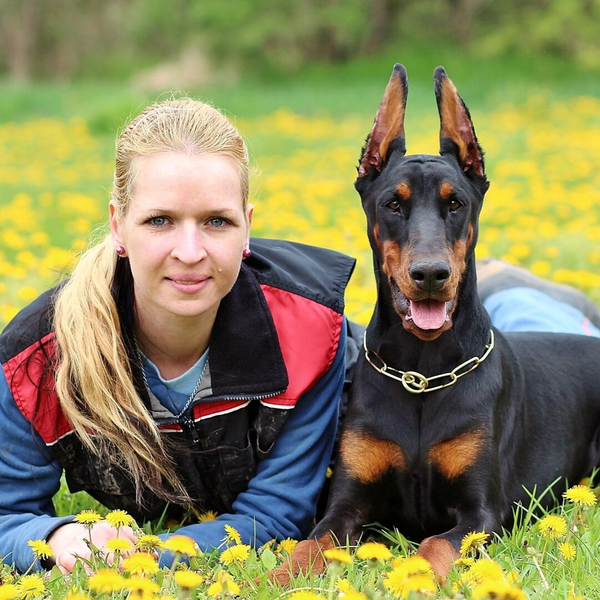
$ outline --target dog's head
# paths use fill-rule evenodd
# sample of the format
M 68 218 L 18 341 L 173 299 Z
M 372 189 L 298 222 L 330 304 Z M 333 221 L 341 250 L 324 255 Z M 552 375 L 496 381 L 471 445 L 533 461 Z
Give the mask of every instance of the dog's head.
M 488 184 L 484 170 L 483 153 L 478 143 L 468 110 L 441 66 L 434 71 L 435 90 L 440 118 L 440 155 L 406 155 L 404 118 L 408 86 L 406 71 L 402 65 L 396 64 L 361 156 L 356 187 L 361 196 L 368 223 L 369 238 L 377 263 L 387 278 L 395 310 L 401 318 L 404 328 L 423 340 L 433 340 L 452 327 L 452 316 L 456 308 L 459 285 L 477 239 L 478 216 Z

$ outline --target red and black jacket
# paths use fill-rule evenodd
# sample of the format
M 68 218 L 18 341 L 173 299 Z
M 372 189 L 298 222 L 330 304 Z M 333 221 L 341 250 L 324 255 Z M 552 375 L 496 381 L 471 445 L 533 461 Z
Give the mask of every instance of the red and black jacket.
M 199 511 L 229 512 L 237 495 L 245 490 L 260 460 L 268 454 L 291 407 L 327 372 L 337 352 L 343 320 L 344 291 L 354 266 L 354 260 L 338 253 L 305 245 L 274 240 L 254 239 L 251 246 L 252 256 L 243 263 L 237 282 L 220 304 L 211 338 L 208 370 L 190 412 L 179 419 L 164 414 L 144 386 L 139 359 L 133 343 L 131 288 L 115 289 L 124 341 L 129 353 L 138 392 L 156 419 L 167 440 L 180 476 Z M 54 366 L 55 338 L 51 323 L 56 287 L 24 309 L 7 327 L 0 338 L 0 359 L 15 402 L 22 413 L 41 437 L 48 450 L 64 467 L 71 491 L 85 490 L 108 507 L 125 509 L 138 519 L 151 519 L 163 513 L 165 502 L 148 491 L 137 501 L 133 484 L 122 468 L 103 457 L 94 456 L 81 443 L 63 414 L 54 387 Z M 128 268 L 127 261 L 119 260 L 120 268 Z

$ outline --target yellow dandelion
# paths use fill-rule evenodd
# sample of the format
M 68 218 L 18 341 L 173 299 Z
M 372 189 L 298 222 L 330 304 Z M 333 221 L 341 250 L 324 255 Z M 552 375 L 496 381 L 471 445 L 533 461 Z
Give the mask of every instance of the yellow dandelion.
M 133 517 L 123 510 L 113 510 L 108 513 L 105 518 L 108 523 L 112 526 L 118 529 L 118 528 L 126 526 L 130 526 L 135 523 Z
M 404 583 L 406 582 L 407 578 L 406 574 L 402 572 L 397 569 L 393 569 L 383 580 L 384 586 L 393 594 L 397 596 L 401 596 L 404 592 Z
M 597 499 L 594 493 L 588 486 L 582 485 L 575 485 L 567 490 L 563 495 L 569 501 L 579 506 L 595 506 Z
M 163 549 L 164 545 L 162 540 L 158 536 L 150 534 L 145 534 L 136 539 L 135 546 L 137 549 L 148 552 L 158 551 Z
M 305 590 L 301 590 L 295 592 L 289 596 L 289 600 L 320 600 L 324 597 L 322 595 L 309 591 Z
M 509 572 L 508 572 L 506 577 L 508 582 L 513 584 L 517 582 L 520 577 L 520 573 L 516 570 L 514 569 Z
M 210 585 L 206 593 L 211 597 L 216 597 L 221 595 L 226 592 L 231 595 L 239 595 L 240 591 L 240 587 L 232 578 L 228 573 L 223 571 L 219 573 L 217 581 Z
M 278 544 L 277 551 L 280 552 L 285 551 L 286 553 L 291 554 L 295 548 L 299 541 L 289 538 L 283 540 Z
M 392 566 L 394 570 L 398 572 L 398 576 L 402 576 L 406 577 L 418 574 L 431 574 L 433 573 L 429 562 L 423 557 L 419 555 L 413 555 L 405 558 L 399 557 L 392 561 Z
M 143 598 L 151 598 L 160 592 L 160 586 L 154 581 L 146 577 L 135 576 L 124 579 L 124 585 L 123 589 L 130 591 L 132 594 L 136 594 Z
M 454 565 L 458 568 L 467 568 L 473 565 L 474 561 L 474 559 L 470 557 L 462 557 L 454 561 Z
M 559 545 L 558 548 L 561 555 L 565 560 L 570 561 L 574 560 L 576 557 L 576 548 L 573 544 L 565 542 Z
M 184 554 L 188 556 L 196 556 L 198 552 L 198 547 L 195 541 L 187 536 L 179 535 L 171 535 L 164 543 L 164 547 L 165 549 L 178 554 Z
M 241 544 L 241 537 L 238 531 L 233 527 L 227 524 L 226 523 L 224 527 L 227 534 L 223 541 L 230 543 Z
M 528 600 L 528 596 L 523 590 L 505 581 L 499 580 L 492 580 L 483 582 L 474 587 L 472 593 L 472 598 L 475 600 L 481 600 L 491 598 L 499 600 Z
M 437 586 L 433 578 L 423 574 L 417 574 L 406 579 L 403 588 L 405 596 L 412 592 L 416 592 L 422 594 L 437 593 Z
M 217 513 L 214 511 L 210 510 L 205 512 L 198 515 L 198 521 L 200 522 L 204 522 L 213 521 L 217 519 Z
M 324 551 L 324 556 L 328 559 L 335 562 L 351 564 L 353 560 L 352 556 L 345 550 L 341 548 L 332 548 Z
M 469 533 L 463 537 L 461 544 L 460 551 L 461 556 L 465 556 L 469 554 L 478 551 L 480 547 L 484 546 L 487 541 L 490 535 L 482 531 L 483 532 L 473 532 Z
M 133 575 L 151 575 L 157 573 L 159 570 L 159 566 L 155 556 L 146 552 L 136 552 L 124 560 L 122 566 L 125 571 Z
M 125 578 L 116 571 L 112 569 L 107 568 L 98 570 L 96 573 L 89 578 L 87 584 L 90 589 L 98 592 L 111 593 L 125 589 L 126 582 Z
M 271 550 L 274 546 L 276 541 L 275 539 L 271 539 L 260 547 L 259 549 L 259 553 L 261 553 L 265 550 Z
M 122 554 L 129 551 L 133 548 L 133 543 L 128 539 L 116 537 L 107 541 L 104 545 L 104 549 L 107 553 L 111 553 Z
M 39 559 L 46 559 L 54 555 L 54 554 L 48 543 L 44 540 L 37 539 L 39 540 L 34 540 L 28 541 L 28 545 L 32 548 L 34 555 Z
M 44 579 L 42 575 L 34 574 L 22 576 L 16 583 L 19 598 L 25 599 L 25 600 L 37 597 L 43 594 L 45 590 Z
M 185 570 L 179 570 L 174 573 L 174 578 L 176 582 L 181 588 L 188 589 L 192 589 L 200 585 L 204 582 L 204 577 L 197 573 L 193 571 Z
M 248 557 L 250 549 L 249 545 L 238 544 L 240 545 L 235 545 L 223 551 L 219 557 L 219 561 L 225 565 L 229 565 L 235 562 L 244 563 Z
M 567 531 L 567 524 L 564 518 L 556 515 L 548 515 L 540 519 L 538 523 L 539 529 L 543 536 L 548 537 L 551 539 L 556 539 L 565 535 Z
M 2 584 L 0 587 L 0 600 L 12 600 L 16 598 L 19 592 L 19 588 L 13 584 Z
M 101 515 L 95 511 L 90 509 L 85 509 L 76 515 L 74 518 L 75 521 L 86 526 L 90 526 L 102 520 Z
M 474 562 L 470 569 L 469 574 L 472 580 L 480 582 L 481 581 L 496 581 L 504 579 L 504 574 L 499 564 L 492 560 L 485 558 Z
M 339 600 L 368 600 L 367 595 L 361 592 L 356 591 L 351 585 L 347 579 L 340 579 L 337 583 L 337 587 L 339 591 Z
M 88 595 L 80 592 L 70 592 L 65 598 L 65 600 L 89 600 L 92 598 Z
M 383 544 L 375 542 L 367 542 L 359 547 L 356 552 L 357 557 L 362 560 L 375 560 L 386 561 L 392 558 L 392 554 L 388 547 Z

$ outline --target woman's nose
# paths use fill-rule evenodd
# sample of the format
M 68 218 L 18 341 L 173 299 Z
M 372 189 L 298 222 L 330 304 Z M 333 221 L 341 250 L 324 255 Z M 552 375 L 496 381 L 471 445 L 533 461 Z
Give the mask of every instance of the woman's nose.
M 203 237 L 201 233 L 196 226 L 182 227 L 175 235 L 175 243 L 171 254 L 175 258 L 187 264 L 192 264 L 198 262 L 206 257 L 207 253 Z

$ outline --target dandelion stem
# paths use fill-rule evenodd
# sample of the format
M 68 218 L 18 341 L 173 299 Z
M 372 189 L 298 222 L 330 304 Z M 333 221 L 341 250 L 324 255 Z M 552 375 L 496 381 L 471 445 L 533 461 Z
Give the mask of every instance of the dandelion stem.
M 532 556 L 532 559 L 535 567 L 539 574 L 542 581 L 543 587 L 547 590 L 551 589 L 547 581 L 539 563 L 536 556 Z

